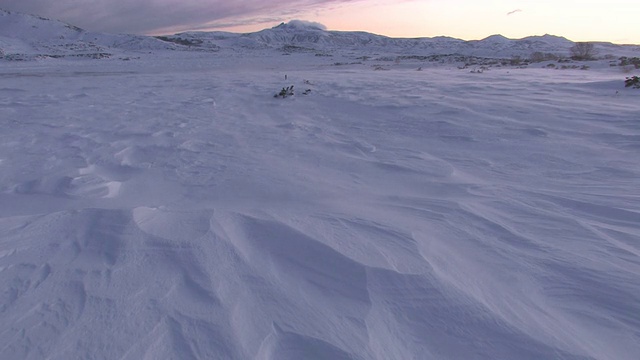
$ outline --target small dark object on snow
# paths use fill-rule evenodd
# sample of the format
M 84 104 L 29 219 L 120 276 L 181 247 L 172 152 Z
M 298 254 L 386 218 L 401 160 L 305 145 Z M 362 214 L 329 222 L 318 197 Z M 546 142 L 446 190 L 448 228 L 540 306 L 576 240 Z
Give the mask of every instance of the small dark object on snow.
M 636 89 L 640 89 L 640 77 L 638 76 L 633 76 L 631 77 L 627 77 L 625 81 L 625 87 L 632 87 Z
M 293 89 L 293 85 L 290 86 L 286 88 L 282 88 L 282 89 L 279 93 L 274 95 L 275 98 L 280 97 L 285 98 L 288 96 L 293 96 L 294 94 Z

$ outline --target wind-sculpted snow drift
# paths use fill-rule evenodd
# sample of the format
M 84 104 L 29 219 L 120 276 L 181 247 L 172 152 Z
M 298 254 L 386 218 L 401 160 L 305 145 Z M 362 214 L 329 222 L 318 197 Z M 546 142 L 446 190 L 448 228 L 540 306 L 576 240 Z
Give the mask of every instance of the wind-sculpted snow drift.
M 505 67 L 472 74 L 452 64 L 427 64 L 415 59 L 379 64 L 389 71 L 374 71 L 379 62 L 336 66 L 334 60 L 309 54 L 253 53 L 241 48 L 237 53 L 152 52 L 128 63 L 114 58 L 95 61 L 62 59 L 4 63 L 0 71 L 0 303 L 0 350 L 3 359 L 570 359 L 636 359 L 640 349 L 640 127 L 637 91 L 624 88 L 620 71 L 595 61 L 590 71 Z M 309 93 L 274 99 L 273 93 L 290 84 Z

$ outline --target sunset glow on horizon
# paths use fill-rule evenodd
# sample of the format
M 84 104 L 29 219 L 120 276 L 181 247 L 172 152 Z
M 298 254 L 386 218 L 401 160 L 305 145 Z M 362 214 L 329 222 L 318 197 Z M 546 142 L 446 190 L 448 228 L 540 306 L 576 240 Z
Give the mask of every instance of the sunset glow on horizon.
M 307 12 L 301 19 L 322 23 L 330 30 L 349 31 L 364 31 L 392 37 L 406 37 L 404 38 L 446 36 L 468 40 L 479 40 L 495 34 L 500 34 L 510 38 L 521 38 L 529 36 L 549 34 L 563 36 L 575 41 L 607 41 L 617 43 L 627 43 L 640 44 L 640 25 L 633 24 L 633 19 L 640 19 L 640 2 L 629 0 L 610 2 L 581 3 L 577 1 L 494 1 L 489 4 L 470 1 L 437 1 L 360 1 Z M 243 32 L 260 30 L 273 25 L 266 23 L 216 29 Z
M 79 5 L 75 0 L 59 0 L 54 3 L 42 0 L 4 0 L 0 8 L 55 18 L 94 31 L 146 34 L 167 34 L 186 31 L 206 31 L 221 30 L 237 32 L 250 32 L 272 27 L 282 22 L 298 19 L 323 23 L 329 30 L 350 31 L 364 31 L 394 37 L 423 37 L 446 36 L 469 40 L 481 39 L 496 33 L 511 38 L 548 34 L 563 36 L 574 41 L 607 41 L 617 43 L 640 44 L 640 26 L 636 23 L 640 15 L 640 2 L 633 0 L 596 1 L 584 2 L 573 0 L 526 0 L 516 1 L 498 0 L 486 2 L 463 0 L 326 0 L 291 0 L 287 3 L 252 0 L 236 3 L 217 0 L 137 0 L 98 0 L 86 5 Z

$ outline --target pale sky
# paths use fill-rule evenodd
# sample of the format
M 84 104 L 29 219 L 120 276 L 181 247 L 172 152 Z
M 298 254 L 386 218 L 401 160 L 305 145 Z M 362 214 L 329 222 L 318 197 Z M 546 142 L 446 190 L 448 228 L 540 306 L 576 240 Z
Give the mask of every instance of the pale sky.
M 403 0 L 301 0 L 276 1 L 264 0 L 88 0 L 0 0 L 0 8 L 44 16 L 62 20 L 89 30 L 122 33 L 153 34 L 166 34 L 190 30 L 224 30 L 238 32 L 256 31 L 295 19 L 319 22 L 331 30 L 357 30 L 395 37 L 420 37 L 449 36 L 468 40 L 481 39 L 494 34 L 501 34 L 510 38 L 520 38 L 532 35 L 552 34 L 566 37 L 574 41 L 604 41 L 640 44 L 640 0 L 583 1 L 573 0 Z

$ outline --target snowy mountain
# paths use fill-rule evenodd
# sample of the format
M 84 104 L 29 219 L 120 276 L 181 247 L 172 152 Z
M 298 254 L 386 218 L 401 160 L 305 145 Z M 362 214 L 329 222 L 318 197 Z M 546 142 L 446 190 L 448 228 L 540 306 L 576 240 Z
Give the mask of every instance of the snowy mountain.
M 132 52 L 154 50 L 174 50 L 176 46 L 151 37 L 121 34 L 121 35 L 90 32 L 63 22 L 36 16 L 7 11 L 0 9 L 0 53 L 4 53 L 5 58 L 20 60 L 48 57 L 58 58 L 67 57 L 103 58 L 127 51 Z
M 0 9 L 0 33 L 3 37 L 15 39 L 37 41 L 41 42 L 66 39 L 71 41 L 81 39 L 84 32 L 82 29 L 59 21 L 31 15 L 7 11 Z
M 222 48 L 231 48 L 238 47 L 258 49 L 281 49 L 287 46 L 297 46 L 302 48 L 319 52 L 359 51 L 369 53 L 385 53 L 430 55 L 441 54 L 454 54 L 495 57 L 527 56 L 536 51 L 560 54 L 566 54 L 573 43 L 567 39 L 547 36 L 514 40 L 498 35 L 478 41 L 467 41 L 446 37 L 422 38 L 394 38 L 363 32 L 352 32 L 328 31 L 315 27 L 304 27 L 282 24 L 273 28 L 246 34 L 233 34 L 216 32 L 210 33 L 180 33 L 166 38 L 192 39 L 204 43 L 214 44 Z
M 500 35 L 493 35 L 482 40 L 468 41 L 447 37 L 421 38 L 394 38 L 363 32 L 327 31 L 322 25 L 296 20 L 254 33 L 239 34 L 224 32 L 188 32 L 172 35 L 153 37 L 122 34 L 118 35 L 90 32 L 62 22 L 35 16 L 0 10 L 0 53 L 7 59 L 27 59 L 41 57 L 85 57 L 96 58 L 109 57 L 115 54 L 171 50 L 194 51 L 220 51 L 269 50 L 293 52 L 302 51 L 324 54 L 352 52 L 359 52 L 364 55 L 380 53 L 402 55 L 416 55 L 423 56 L 445 54 L 454 54 L 495 58 L 526 57 L 538 52 L 567 56 L 570 48 L 574 43 L 564 38 L 550 35 L 528 37 L 521 39 L 509 39 Z M 640 54 L 640 46 L 624 46 L 607 43 L 597 43 L 600 53 L 633 56 Z
M 533 36 L 520 39 L 509 39 L 501 35 L 494 35 L 481 40 L 468 41 L 447 37 L 421 38 L 394 38 L 363 32 L 328 31 L 318 26 L 305 26 L 305 22 L 293 21 L 289 23 L 283 23 L 275 27 L 248 34 L 235 34 L 216 32 L 192 32 L 177 34 L 166 38 L 192 39 L 207 44 L 214 44 L 219 48 L 280 49 L 287 47 L 296 46 L 308 51 L 326 52 L 357 51 L 369 53 L 394 53 L 400 55 L 423 55 L 454 54 L 500 58 L 509 58 L 514 56 L 527 57 L 536 52 L 548 53 L 560 56 L 568 56 L 574 43 L 566 38 L 551 35 Z M 597 47 L 607 54 L 637 55 L 640 51 L 640 46 L 626 46 L 607 43 L 598 43 Z

